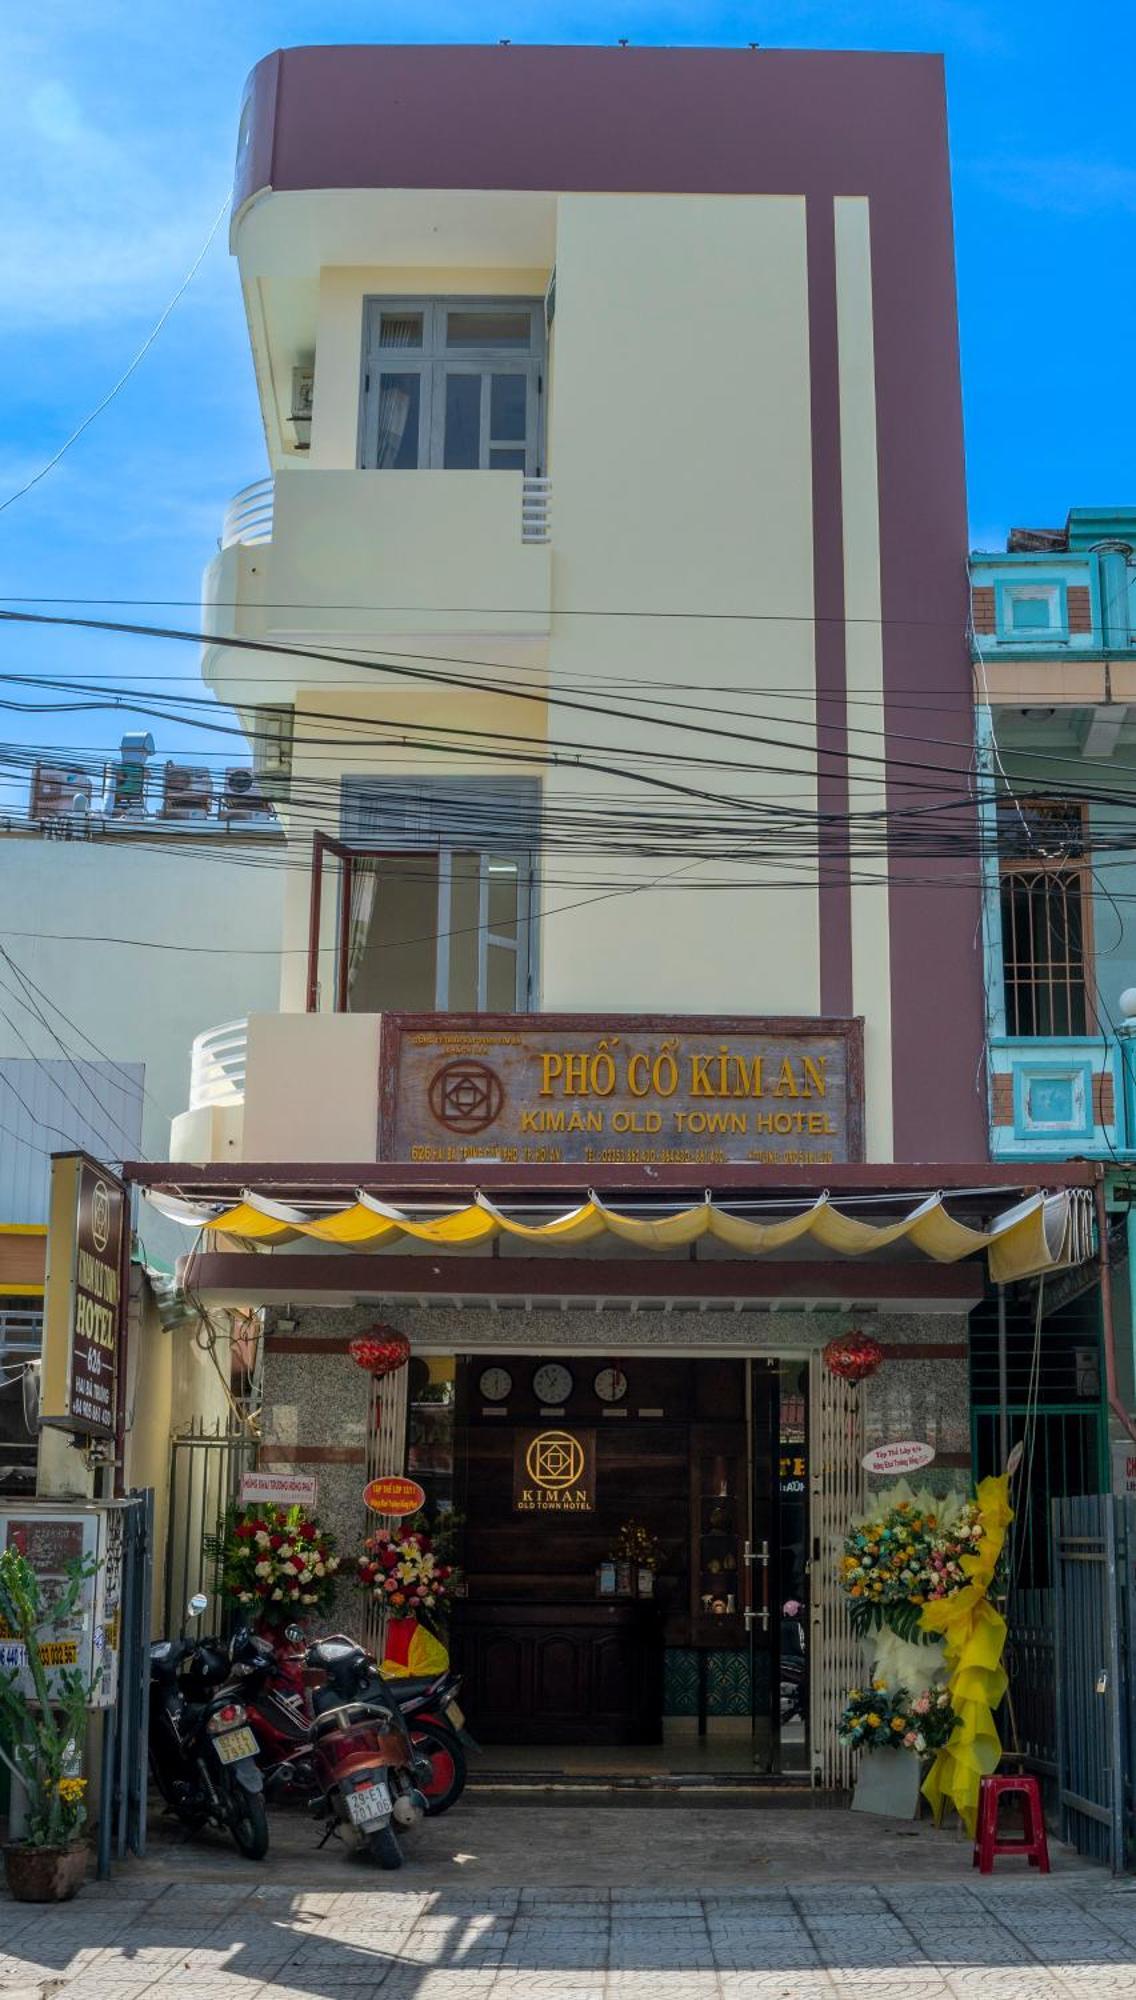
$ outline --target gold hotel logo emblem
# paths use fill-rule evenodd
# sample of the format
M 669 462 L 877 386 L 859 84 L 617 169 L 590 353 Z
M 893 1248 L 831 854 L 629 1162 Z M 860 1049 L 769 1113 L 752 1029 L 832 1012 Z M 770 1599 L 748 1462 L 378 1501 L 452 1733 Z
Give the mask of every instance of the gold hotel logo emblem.
M 515 1433 L 514 1470 L 514 1510 L 518 1512 L 572 1513 L 593 1511 L 595 1504 L 595 1432 L 572 1433 L 562 1429 Z
M 526 1469 L 529 1477 L 537 1487 L 551 1491 L 563 1491 L 579 1482 L 584 1472 L 585 1461 L 583 1449 L 577 1440 L 567 1432 L 548 1431 L 533 1438 L 526 1453 Z

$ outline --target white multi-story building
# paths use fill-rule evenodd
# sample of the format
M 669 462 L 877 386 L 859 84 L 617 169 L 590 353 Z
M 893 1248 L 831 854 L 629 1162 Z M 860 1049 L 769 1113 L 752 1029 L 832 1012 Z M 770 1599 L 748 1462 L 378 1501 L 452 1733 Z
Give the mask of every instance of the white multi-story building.
M 458 1631 L 477 1732 L 498 1743 L 643 1741 L 682 1757 L 682 1726 L 752 1730 L 758 1757 L 840 1777 L 834 1718 L 850 1658 L 830 1561 L 860 1487 L 863 1440 L 922 1439 L 947 1483 L 969 1467 L 965 1331 L 985 1281 L 973 1260 L 1006 1190 L 987 1162 L 979 875 L 970 787 L 965 514 L 948 167 L 940 64 L 922 57 L 498 47 L 292 49 L 256 67 L 241 115 L 231 239 L 244 295 L 272 476 L 237 498 L 205 585 L 206 679 L 242 716 L 260 765 L 282 791 L 289 850 L 279 1005 L 249 1019 L 244 1087 L 178 1116 L 168 1162 L 140 1172 L 162 1204 L 213 1230 L 192 1262 L 203 1299 L 267 1306 L 263 1464 L 317 1469 L 321 1511 L 350 1546 L 367 1471 L 411 1469 L 432 1515 L 464 1514 L 468 1593 Z M 596 1603 L 596 1569 L 632 1514 L 664 1545 L 655 1607 Z M 347 1346 L 378 1313 L 409 1337 L 412 1362 L 376 1400 Z M 861 1401 L 821 1361 L 826 1342 L 854 1324 L 874 1331 L 887 1362 Z M 555 1426 L 573 1507 L 525 1501 L 541 1424 Z M 782 1665 L 812 1651 L 812 1698 L 778 1709 Z

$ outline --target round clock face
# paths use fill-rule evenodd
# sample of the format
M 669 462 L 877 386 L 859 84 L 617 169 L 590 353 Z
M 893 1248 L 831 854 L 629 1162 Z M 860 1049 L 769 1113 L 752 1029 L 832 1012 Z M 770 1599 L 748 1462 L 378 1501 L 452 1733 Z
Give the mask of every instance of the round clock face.
M 596 1374 L 593 1385 L 595 1393 L 600 1400 L 610 1404 L 619 1402 L 627 1395 L 628 1381 L 624 1372 L 615 1367 L 606 1367 Z
M 480 1394 L 488 1401 L 494 1402 L 506 1400 L 512 1388 L 512 1377 L 504 1367 L 494 1366 L 484 1369 L 479 1380 Z
M 570 1371 L 560 1363 L 545 1363 L 535 1371 L 532 1382 L 533 1393 L 540 1404 L 560 1406 L 564 1404 L 571 1395 L 574 1384 Z

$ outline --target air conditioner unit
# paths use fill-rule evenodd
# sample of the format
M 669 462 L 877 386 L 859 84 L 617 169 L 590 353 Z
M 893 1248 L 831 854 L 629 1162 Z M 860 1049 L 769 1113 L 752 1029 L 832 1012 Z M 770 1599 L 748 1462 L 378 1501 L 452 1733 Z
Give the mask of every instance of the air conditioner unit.
M 164 774 L 162 809 L 163 818 L 177 820 L 204 820 L 209 817 L 213 796 L 213 780 L 208 768 L 166 762 Z
M 116 814 L 144 814 L 146 809 L 147 760 L 154 752 L 154 741 L 149 732 L 128 732 L 121 738 L 120 759 L 112 768 L 112 812 Z
M 29 817 L 34 821 L 86 815 L 91 811 L 93 795 L 93 778 L 82 770 L 38 764 L 34 767 L 30 797 Z
M 310 447 L 314 383 L 314 364 L 294 366 L 292 373 L 292 383 L 290 417 L 296 451 L 307 451 Z
M 269 799 L 264 796 L 254 775 L 247 767 L 230 767 L 225 773 L 220 809 L 222 816 L 244 820 L 274 818 L 274 809 Z

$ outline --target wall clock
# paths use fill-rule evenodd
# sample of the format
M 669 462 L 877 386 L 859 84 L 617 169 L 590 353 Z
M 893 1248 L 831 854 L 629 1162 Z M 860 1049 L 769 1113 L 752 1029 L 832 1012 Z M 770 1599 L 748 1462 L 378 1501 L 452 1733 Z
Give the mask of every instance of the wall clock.
M 569 1399 L 574 1386 L 574 1379 L 569 1369 L 560 1363 L 550 1362 L 538 1367 L 532 1378 L 532 1388 L 534 1396 L 543 1405 L 561 1406 Z
M 619 1402 L 626 1396 L 628 1388 L 628 1380 L 624 1372 L 617 1367 L 609 1366 L 599 1371 L 594 1378 L 593 1386 L 595 1394 L 602 1402 L 610 1404 Z
M 513 1384 L 512 1378 L 508 1370 L 500 1366 L 491 1366 L 484 1370 L 479 1379 L 479 1390 L 484 1399 L 491 1402 L 504 1401 L 510 1394 Z

